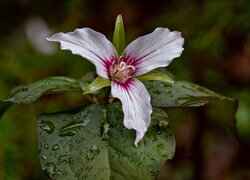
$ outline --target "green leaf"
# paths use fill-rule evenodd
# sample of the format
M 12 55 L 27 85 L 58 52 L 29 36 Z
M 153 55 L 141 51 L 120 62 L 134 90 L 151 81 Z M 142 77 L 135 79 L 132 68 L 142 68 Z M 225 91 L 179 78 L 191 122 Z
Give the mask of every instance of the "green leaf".
M 176 81 L 172 84 L 156 81 L 149 81 L 144 83 L 151 97 L 151 102 L 152 106 L 159 107 L 195 107 L 204 105 L 211 101 L 221 101 L 219 100 L 233 101 L 233 99 L 231 99 L 216 93 L 196 84 L 184 81 Z
M 83 94 L 87 94 L 92 93 L 98 90 L 108 86 L 111 86 L 111 81 L 100 76 L 99 76 L 89 85 L 88 85 L 86 89 L 83 93 Z
M 70 151 L 70 146 L 72 139 L 72 135 L 76 132 L 77 128 L 81 127 L 81 122 L 78 123 L 77 119 L 73 119 L 74 117 L 78 117 L 78 114 L 74 112 L 64 112 L 51 115 L 44 115 L 39 118 L 37 122 L 38 133 L 40 160 L 41 166 L 46 176 L 51 179 L 73 179 L 71 180 L 77 179 L 71 169 L 70 165 L 72 158 Z
M 115 23 L 115 28 L 113 38 L 113 42 L 114 46 L 116 49 L 119 56 L 121 55 L 125 47 L 125 35 L 123 22 L 122 17 L 121 15 L 118 15 Z
M 155 70 L 153 70 L 148 73 L 141 76 L 137 77 L 136 78 L 142 81 L 156 80 L 165 82 L 169 83 L 173 83 L 174 81 L 173 79 L 166 74 L 162 72 Z
M 138 180 L 151 179 L 157 175 L 157 172 L 167 159 L 172 159 L 175 149 L 175 140 L 172 133 L 168 130 L 167 115 L 162 109 L 154 109 L 152 116 L 152 122 L 143 140 L 135 147 L 134 143 L 135 137 L 135 131 L 124 128 L 123 123 L 123 114 L 120 103 L 117 103 L 109 105 L 102 106 L 100 105 L 93 105 L 73 111 L 64 112 L 44 115 L 40 117 L 37 124 L 39 141 L 41 165 L 46 175 L 51 179 L 103 179 L 107 180 L 112 179 L 134 179 Z
M 234 140 L 237 136 L 236 131 L 236 118 L 235 118 L 237 110 L 237 100 L 226 97 L 205 88 L 196 84 L 184 81 L 176 81 L 172 84 L 156 81 L 149 81 L 145 83 L 146 87 L 151 97 L 151 102 L 152 106 L 159 107 L 196 107 L 204 105 L 208 103 L 206 109 L 209 114 L 210 119 L 220 124 L 228 130 L 231 134 Z
M 71 78 L 65 77 L 48 77 L 48 78 L 26 85 L 19 86 L 11 90 L 10 97 L 7 99 L 3 101 L 8 102 L 10 102 L 20 104 L 29 104 L 33 103 L 38 100 L 41 96 L 49 94 L 59 93 L 66 92 L 82 92 L 85 88 L 85 84 L 77 80 Z

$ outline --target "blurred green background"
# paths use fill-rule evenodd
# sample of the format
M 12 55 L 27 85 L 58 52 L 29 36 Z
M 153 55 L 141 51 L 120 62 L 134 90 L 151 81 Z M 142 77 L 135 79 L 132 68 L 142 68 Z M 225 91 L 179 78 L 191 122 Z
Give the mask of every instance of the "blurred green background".
M 194 82 L 227 96 L 236 98 L 240 101 L 237 113 L 237 125 L 239 145 L 222 124 L 218 123 L 222 117 L 233 118 L 233 109 L 222 103 L 214 103 L 200 108 L 166 109 L 170 118 L 170 126 L 176 137 L 177 147 L 174 159 L 168 162 L 162 171 L 170 180 L 193 179 L 250 179 L 250 115 L 250 4 L 249 0 L 157 0 L 126 0 L 120 1 L 108 0 L 1 0 L 0 7 L 0 99 L 8 96 L 9 89 L 21 84 L 27 84 L 45 77 L 61 75 L 79 79 L 93 79 L 94 66 L 80 57 L 65 51 L 60 51 L 57 45 L 45 41 L 45 37 L 57 32 L 66 32 L 83 27 L 89 27 L 101 32 L 111 39 L 113 31 L 115 19 L 118 14 L 122 14 L 125 26 L 127 43 L 139 36 L 152 32 L 158 26 L 167 27 L 172 30 L 180 31 L 185 39 L 184 51 L 181 57 L 173 61 L 168 68 L 177 78 Z M 65 95 L 51 95 L 43 98 L 37 103 L 31 106 L 13 105 L 0 121 L 0 179 L 8 180 L 31 179 L 45 179 L 41 170 L 39 162 L 36 128 L 36 118 L 44 112 L 53 112 L 68 109 L 86 103 L 86 99 L 79 95 L 69 93 Z

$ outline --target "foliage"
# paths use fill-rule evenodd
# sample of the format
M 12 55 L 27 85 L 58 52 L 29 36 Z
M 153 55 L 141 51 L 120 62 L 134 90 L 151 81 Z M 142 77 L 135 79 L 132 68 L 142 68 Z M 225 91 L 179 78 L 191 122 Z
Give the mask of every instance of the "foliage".
M 110 179 L 118 179 L 122 177 L 133 179 L 147 179 L 156 175 L 158 170 L 165 160 L 174 157 L 175 141 L 173 135 L 168 129 L 166 113 L 160 109 L 152 115 L 153 121 L 141 145 L 137 149 L 133 144 L 134 132 L 130 130 L 124 129 L 122 122 L 122 112 L 120 104 L 115 103 L 111 105 L 93 105 L 75 110 L 61 113 L 47 114 L 39 118 L 38 122 L 39 142 L 41 151 L 40 155 L 43 170 L 48 177 L 54 179 L 91 179 L 95 178 Z
M 123 177 L 128 177 L 134 179 L 145 179 L 156 176 L 159 169 L 165 160 L 172 158 L 175 150 L 175 141 L 172 134 L 168 129 L 167 115 L 162 109 L 154 109 L 152 116 L 152 122 L 149 129 L 144 138 L 137 148 L 133 145 L 134 133 L 133 131 L 125 129 L 122 124 L 123 115 L 120 104 L 115 103 L 110 105 L 90 105 L 70 111 L 44 115 L 39 118 L 37 124 L 39 140 L 40 158 L 42 167 L 47 177 L 53 179 L 67 178 L 74 179 L 75 177 L 84 179 L 93 178 L 97 176 L 105 179 L 109 179 Z M 182 107 L 203 105 L 210 101 L 226 100 L 231 101 L 227 98 L 192 83 L 177 81 L 171 84 L 155 81 L 150 81 L 145 83 L 152 97 L 152 105 L 162 107 L 180 106 Z M 43 95 L 71 91 L 81 93 L 85 90 L 85 85 L 79 81 L 63 77 L 51 77 L 33 83 L 29 85 L 17 87 L 12 91 L 10 97 L 5 102 L 7 107 L 9 102 L 21 104 L 33 103 Z M 139 172 L 137 167 L 141 167 Z

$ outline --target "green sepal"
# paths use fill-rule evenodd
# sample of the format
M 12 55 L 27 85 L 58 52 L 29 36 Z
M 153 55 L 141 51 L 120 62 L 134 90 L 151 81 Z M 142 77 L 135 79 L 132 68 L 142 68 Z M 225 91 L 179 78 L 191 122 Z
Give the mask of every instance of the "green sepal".
M 115 23 L 115 26 L 113 38 L 113 44 L 116 49 L 119 56 L 121 55 L 125 47 L 125 35 L 123 22 L 122 17 L 121 15 L 118 15 Z
M 138 79 L 142 81 L 147 81 L 154 80 L 161 81 L 169 83 L 174 83 L 174 81 L 171 77 L 166 74 L 156 70 L 154 70 L 150 71 L 150 72 L 140 76 L 136 77 Z
M 98 76 L 92 83 L 88 85 L 86 89 L 83 93 L 84 94 L 88 94 L 96 91 L 105 87 L 111 86 L 111 81 L 108 79 L 106 79 L 100 76 Z

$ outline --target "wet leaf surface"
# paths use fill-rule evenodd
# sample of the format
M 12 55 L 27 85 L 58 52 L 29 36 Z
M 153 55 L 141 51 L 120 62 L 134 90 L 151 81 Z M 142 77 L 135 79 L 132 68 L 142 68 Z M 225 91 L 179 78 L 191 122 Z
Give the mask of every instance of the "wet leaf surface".
M 159 107 L 197 107 L 206 104 L 211 101 L 229 101 L 233 102 L 233 99 L 231 99 L 216 93 L 203 87 L 196 84 L 184 81 L 175 81 L 173 84 L 156 81 L 149 81 L 144 83 L 151 97 L 151 102 L 152 106 Z
M 175 150 L 175 140 L 172 133 L 168 130 L 167 115 L 162 109 L 154 109 L 152 116 L 152 122 L 143 140 L 135 147 L 134 143 L 135 135 L 135 131 L 126 129 L 123 125 L 123 114 L 119 102 L 108 106 L 93 105 L 73 111 L 64 112 L 44 115 L 38 119 L 38 135 L 39 141 L 41 166 L 47 176 L 51 179 L 142 179 L 152 179 L 157 176 L 157 172 L 166 160 L 173 157 Z
M 69 166 L 71 162 L 72 158 L 70 151 L 70 147 L 72 136 L 76 133 L 77 129 L 77 125 L 82 123 L 81 118 L 75 119 L 80 115 L 76 112 L 72 111 L 73 112 L 63 112 L 54 114 L 50 114 L 44 115 L 39 118 L 37 122 L 38 135 L 39 147 L 40 160 L 41 166 L 46 176 L 50 179 L 73 179 L 71 180 L 77 179 Z M 72 122 L 76 123 L 73 129 L 69 127 Z
M 65 77 L 51 77 L 26 85 L 19 86 L 13 89 L 12 90 L 8 99 L 4 100 L 6 102 L 10 102 L 20 104 L 31 104 L 38 100 L 41 96 L 49 94 L 52 94 L 66 92 L 81 92 L 85 89 L 86 85 L 79 81 L 71 78 Z
M 176 81 L 172 84 L 156 81 L 149 81 L 144 83 L 151 97 L 151 102 L 152 106 L 159 107 L 197 107 L 202 106 L 209 103 L 207 107 L 209 111 L 213 113 L 217 118 L 213 118 L 218 122 L 219 122 L 228 128 L 229 132 L 231 132 L 233 138 L 237 137 L 236 128 L 236 114 L 238 106 L 237 100 L 223 96 L 208 89 L 199 85 L 190 82 L 182 81 Z

